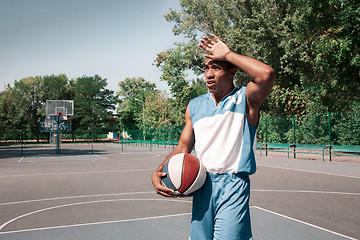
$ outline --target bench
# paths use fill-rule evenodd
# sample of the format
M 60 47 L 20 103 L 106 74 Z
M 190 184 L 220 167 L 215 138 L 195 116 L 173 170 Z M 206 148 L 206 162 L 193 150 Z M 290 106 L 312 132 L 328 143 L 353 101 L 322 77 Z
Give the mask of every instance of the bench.
M 130 139 L 122 139 L 118 142 L 121 143 L 126 143 L 124 144 L 132 143 L 136 143 L 136 140 Z
M 360 157 L 360 145 L 330 145 L 332 149 L 332 155 L 341 156 L 356 156 Z
M 266 157 L 267 155 L 267 151 L 278 152 L 287 152 L 289 158 L 290 153 L 292 153 L 296 159 L 296 153 L 309 154 L 318 154 L 322 155 L 323 162 L 325 157 L 325 156 L 329 156 L 330 162 L 332 156 L 360 156 L 360 145 L 332 145 L 310 144 L 300 144 L 278 143 L 257 143 L 257 147 L 260 151 L 261 156 L 262 151 L 266 151 Z
M 260 155 L 262 155 L 262 151 L 265 151 L 266 153 L 266 157 L 268 151 L 277 152 L 287 152 L 289 159 L 290 148 L 294 146 L 293 144 L 285 143 L 257 143 L 257 147 L 260 151 Z
M 331 149 L 330 145 L 312 144 L 295 144 L 294 151 L 294 158 L 296 158 L 296 153 L 309 154 L 317 154 L 322 155 L 323 162 L 326 159 L 324 159 L 326 155 L 329 155 L 331 162 Z
M 166 148 L 168 146 L 173 146 L 173 149 L 178 143 L 178 141 L 170 140 L 171 141 L 163 140 L 154 140 L 152 141 L 153 145 L 157 145 L 158 147 L 160 146 L 164 146 Z

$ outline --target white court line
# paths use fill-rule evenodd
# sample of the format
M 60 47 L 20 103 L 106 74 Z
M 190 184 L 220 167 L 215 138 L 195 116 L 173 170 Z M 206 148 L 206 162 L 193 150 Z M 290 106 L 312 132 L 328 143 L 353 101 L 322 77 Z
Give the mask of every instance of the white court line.
M 36 158 L 48 159 L 50 160 L 51 159 L 57 161 L 51 164 L 62 164 L 66 163 L 69 164 L 72 160 L 65 161 L 63 160 L 58 160 L 63 157 L 74 158 L 80 158 L 86 156 L 93 156 L 101 158 L 108 161 L 115 161 L 118 159 L 110 160 L 109 159 L 96 154 L 89 154 L 85 155 L 70 155 L 50 156 L 44 156 L 36 157 Z M 148 153 L 144 152 L 143 154 L 145 153 L 151 155 L 151 156 L 133 159 L 122 159 L 119 161 L 133 161 L 146 160 L 150 160 L 162 156 L 158 153 Z M 29 163 L 40 164 L 49 163 L 49 161 L 44 160 L 46 161 L 29 161 Z M 76 162 L 81 161 L 87 161 L 92 162 L 97 161 L 97 159 L 77 159 Z M 141 153 L 135 152 L 133 153 L 122 153 L 120 154 L 132 155 L 139 154 Z M 20 163 L 26 156 L 21 158 L 18 162 Z M 35 158 L 35 157 L 31 157 L 30 156 L 27 158 Z M 60 163 L 56 163 L 59 161 L 63 161 Z
M 287 219 L 301 223 L 318 229 L 331 233 L 335 235 L 336 235 L 353 240 L 358 240 L 356 239 L 342 234 L 323 228 L 316 225 L 299 220 L 282 214 L 269 210 L 260 207 L 254 206 L 249 207 L 252 208 L 256 208 L 263 211 L 279 216 Z
M 318 191 L 300 190 L 263 190 L 257 189 L 259 190 L 253 189 L 255 190 L 251 190 L 251 192 L 276 192 L 293 193 L 312 193 L 325 194 L 329 194 L 346 195 L 351 195 L 360 196 L 360 193 L 348 192 L 338 192 L 322 191 Z
M 67 207 L 89 204 L 100 203 L 112 202 L 123 201 L 162 201 L 177 202 L 188 203 L 192 203 L 192 201 L 183 200 L 179 199 L 142 199 L 137 198 L 133 199 L 120 199 L 100 200 L 94 201 L 80 202 L 67 204 L 50 207 L 42 209 L 41 209 L 27 213 L 14 218 L 6 222 L 0 226 L 0 234 L 3 234 L 7 232 L 1 232 L 1 230 L 9 224 L 19 219 L 35 214 L 46 211 L 51 210 Z
M 99 155 L 93 155 L 103 159 L 107 160 L 108 159 Z
M 4 234 L 17 233 L 33 231 L 49 230 L 54 229 L 68 228 L 75 227 L 88 226 L 106 224 L 116 223 L 127 222 L 137 221 L 148 220 L 159 219 L 163 218 L 176 217 L 182 216 L 191 215 L 191 213 L 183 213 L 181 214 L 166 215 L 151 217 L 137 218 L 131 219 L 117 220 L 111 221 L 107 221 L 91 223 L 78 224 L 70 225 L 58 226 L 52 227 L 36 228 L 32 229 L 28 229 L 13 231 L 4 232 L 0 232 L 0 235 Z
M 18 201 L 14 202 L 0 203 L 0 206 L 20 204 L 37 202 L 50 201 L 60 200 L 73 199 L 81 198 L 102 197 L 108 197 L 112 196 L 129 195 L 150 194 L 155 194 L 155 191 L 148 191 L 146 192 L 140 192 L 120 193 L 102 194 L 88 195 L 70 196 L 64 197 L 50 198 L 40 199 L 28 200 Z M 318 191 L 296 190 L 268 190 L 258 189 L 254 189 L 250 191 L 253 192 L 274 192 L 295 193 L 308 193 L 327 194 L 348 195 L 352 195 L 359 196 L 360 194 L 360 193 L 344 192 L 340 192 Z
M 265 165 L 257 164 L 257 166 L 273 168 L 283 169 L 285 170 L 289 170 L 305 172 L 321 174 L 331 175 L 336 176 L 352 178 L 360 179 L 360 177 L 348 175 L 337 174 L 333 173 L 320 172 L 318 171 L 306 170 L 291 168 L 282 167 L 274 166 Z
M 0 176 L 0 178 L 17 177 L 29 177 L 42 176 L 46 176 L 63 175 L 82 174 L 92 174 L 111 173 L 127 172 L 146 171 L 153 171 L 153 169 L 131 169 L 127 170 L 121 170 L 103 171 L 99 171 L 81 172 L 72 172 L 48 173 L 30 174 L 12 175 L 4 175 Z
M 7 205 L 20 204 L 36 202 L 50 201 L 59 200 L 73 199 L 82 198 L 101 197 L 117 196 L 124 195 L 129 195 L 148 194 L 155 194 L 155 191 L 149 191 L 147 192 L 139 192 L 121 193 L 103 194 L 89 195 L 71 196 L 63 197 L 51 198 L 43 199 L 29 200 L 25 200 L 21 201 L 4 203 L 0 203 L 0 206 Z

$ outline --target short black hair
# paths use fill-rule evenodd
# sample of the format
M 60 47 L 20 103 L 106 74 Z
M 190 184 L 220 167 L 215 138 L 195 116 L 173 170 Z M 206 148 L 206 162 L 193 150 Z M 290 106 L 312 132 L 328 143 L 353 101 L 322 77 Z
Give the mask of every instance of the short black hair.
M 210 65 L 215 62 L 221 62 L 226 63 L 224 64 L 228 67 L 226 68 L 229 69 L 237 68 L 235 65 L 227 61 L 219 61 L 211 60 L 210 62 L 209 60 L 209 65 Z
M 231 69 L 236 68 L 238 67 L 233 64 L 227 61 L 224 61 L 227 63 L 228 69 Z

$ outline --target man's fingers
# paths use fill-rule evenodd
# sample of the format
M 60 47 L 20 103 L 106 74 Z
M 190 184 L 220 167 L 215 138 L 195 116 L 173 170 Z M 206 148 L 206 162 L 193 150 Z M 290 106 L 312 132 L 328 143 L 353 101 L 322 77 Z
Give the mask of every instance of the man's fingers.
M 205 54 L 203 54 L 203 57 L 211 59 L 214 59 L 213 55 Z
M 215 39 L 217 43 L 218 42 L 222 40 L 216 36 L 217 35 L 211 34 L 211 37 Z
M 157 175 L 162 178 L 166 176 L 167 175 L 166 172 L 158 172 Z
M 200 45 L 202 44 L 198 45 L 199 47 L 208 52 L 211 53 L 210 50 L 210 48 L 204 45 Z M 208 54 L 203 54 L 204 57 L 207 58 L 213 59 L 213 56 Z
M 211 46 L 211 42 L 210 44 L 209 42 L 202 39 L 200 41 L 203 45 L 204 46 L 205 46 L 209 48 L 211 48 L 212 44 Z
M 200 44 L 199 46 L 198 44 L 199 47 L 208 52 L 210 52 L 211 48 L 205 45 Z
M 173 194 L 174 192 L 174 190 L 164 187 L 161 183 L 161 179 L 165 177 L 166 175 L 166 173 L 164 172 L 155 172 L 153 175 L 153 184 L 157 194 L 167 197 L 177 197 Z
M 166 188 L 160 185 L 160 187 L 159 185 L 156 189 L 156 192 L 161 195 L 168 197 L 177 197 L 173 194 L 174 192 L 174 190 Z
M 210 44 L 212 45 L 216 43 L 215 41 L 210 38 L 206 36 L 204 36 L 204 40 L 205 40 Z M 214 34 L 214 36 L 215 36 L 215 35 Z

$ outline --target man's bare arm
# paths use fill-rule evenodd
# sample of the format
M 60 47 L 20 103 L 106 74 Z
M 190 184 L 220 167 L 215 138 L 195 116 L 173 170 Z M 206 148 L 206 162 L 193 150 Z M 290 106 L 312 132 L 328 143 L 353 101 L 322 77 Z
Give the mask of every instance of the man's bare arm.
M 211 54 L 204 54 L 204 57 L 210 58 L 217 61 L 227 61 L 238 67 L 252 78 L 252 81 L 248 83 L 246 91 L 247 98 L 248 114 L 248 118 L 251 124 L 255 126 L 257 122 L 258 116 L 258 110 L 261 104 L 266 98 L 270 93 L 272 88 L 274 76 L 274 70 L 269 66 L 255 59 L 232 52 L 227 45 L 223 42 L 215 35 L 211 35 L 212 39 L 204 36 L 204 39 L 200 40 L 202 44 L 198 45 L 203 49 Z
M 185 115 L 185 117 L 186 123 L 179 140 L 177 147 L 169 154 L 165 160 L 155 171 L 152 176 L 152 182 L 157 193 L 164 196 L 169 197 L 173 197 L 175 196 L 171 194 L 175 191 L 165 187 L 161 185 L 161 179 L 166 176 L 166 173 L 162 172 L 165 165 L 168 160 L 173 156 L 180 153 L 189 153 L 192 151 L 194 144 L 194 135 L 190 114 L 189 108 L 188 106 Z

